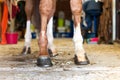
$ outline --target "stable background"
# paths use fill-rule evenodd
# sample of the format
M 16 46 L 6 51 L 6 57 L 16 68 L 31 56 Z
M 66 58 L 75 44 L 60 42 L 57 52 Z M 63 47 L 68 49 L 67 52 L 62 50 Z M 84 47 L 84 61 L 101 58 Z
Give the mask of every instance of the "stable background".
M 119 33 L 120 29 L 119 26 L 120 26 L 119 22 L 120 18 L 119 11 L 119 2 L 120 4 L 119 0 L 104 0 L 103 3 L 103 11 L 100 17 L 99 26 L 97 26 L 98 31 L 96 32 L 98 33 L 99 43 L 109 43 L 114 41 L 118 41 L 119 43 L 120 35 L 120 31 Z M 54 36 L 57 37 L 63 37 L 65 38 L 70 37 L 71 39 L 73 32 L 73 28 L 72 28 L 73 26 L 71 13 L 70 9 L 69 0 L 58 0 L 57 2 L 56 11 L 54 17 Z M 62 23 L 63 27 L 66 27 L 62 29 L 64 29 L 64 30 L 62 34 L 60 34 L 62 33 L 58 31 L 59 23 L 58 24 L 59 12 L 62 11 L 64 12 L 64 22 Z M 23 35 L 22 36 L 21 38 L 24 38 L 25 26 L 26 25 L 23 25 L 23 29 L 21 31 L 21 28 L 18 32 Z M 3 12 L 2 2 L 0 5 L 0 22 L 2 18 L 2 10 Z M 25 21 L 24 22 L 25 24 Z

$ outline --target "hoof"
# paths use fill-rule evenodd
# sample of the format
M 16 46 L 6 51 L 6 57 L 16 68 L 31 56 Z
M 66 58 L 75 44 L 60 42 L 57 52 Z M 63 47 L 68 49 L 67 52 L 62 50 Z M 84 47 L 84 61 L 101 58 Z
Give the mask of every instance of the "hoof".
M 50 50 L 52 49 L 48 49 L 48 52 L 50 57 L 54 57 L 58 55 L 59 54 L 52 54 L 54 53 Z
M 84 61 L 78 61 L 78 59 L 76 55 L 75 54 L 74 61 L 76 65 L 86 65 L 90 63 L 87 56 L 85 55 L 86 60 Z
M 46 56 L 40 56 L 37 60 L 37 66 L 42 67 L 51 67 L 53 65 L 51 61 L 50 57 Z
M 29 46 L 28 49 L 25 47 L 24 47 L 21 53 L 23 55 L 27 54 L 31 54 L 31 48 Z

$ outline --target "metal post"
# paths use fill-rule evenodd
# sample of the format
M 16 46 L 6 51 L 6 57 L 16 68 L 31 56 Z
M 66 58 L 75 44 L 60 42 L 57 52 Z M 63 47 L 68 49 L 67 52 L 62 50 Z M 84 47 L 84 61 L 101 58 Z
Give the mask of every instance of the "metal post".
M 113 32 L 112 38 L 113 42 L 116 38 L 116 0 L 112 0 L 112 4 L 113 2 L 112 7 L 112 12 L 113 10 L 112 15 L 113 18 L 112 19 L 113 25 L 112 23 L 113 29 L 112 33 Z

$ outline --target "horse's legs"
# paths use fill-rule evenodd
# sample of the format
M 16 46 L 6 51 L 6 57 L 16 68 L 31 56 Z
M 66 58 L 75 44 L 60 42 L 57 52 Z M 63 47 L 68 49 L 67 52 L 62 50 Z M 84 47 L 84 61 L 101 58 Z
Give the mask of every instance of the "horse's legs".
M 31 34 L 30 28 L 31 20 L 30 22 L 33 10 L 33 0 L 26 0 L 25 10 L 27 18 L 26 28 L 25 39 L 25 43 L 24 48 L 22 52 L 22 54 L 30 54 L 31 52 L 30 46 L 31 42 L 31 37 L 32 39 Z
M 80 65 L 83 64 L 88 64 L 89 62 L 87 56 L 86 57 L 85 52 L 83 46 L 83 39 L 81 33 L 80 25 L 81 19 L 79 18 L 81 18 L 82 4 L 82 0 L 70 0 L 71 9 L 74 19 L 74 34 L 73 38 L 75 49 L 75 63 Z
M 40 49 L 39 54 L 39 58 L 37 60 L 37 64 L 38 66 L 47 67 L 52 66 L 52 65 L 48 52 L 47 47 L 48 43 L 47 34 L 46 35 L 47 31 L 47 26 L 48 22 L 52 15 L 50 15 L 54 12 L 52 12 L 55 7 L 55 0 L 41 0 L 40 3 L 39 10 L 40 8 L 41 22 L 41 30 L 39 36 L 39 42 L 38 40 L 39 46 L 39 51 Z
M 53 42 L 54 39 L 53 34 L 53 17 L 51 17 L 48 23 L 47 27 L 47 31 L 48 45 L 48 51 L 50 56 L 53 57 L 57 55 L 58 55 L 55 49 L 55 46 Z

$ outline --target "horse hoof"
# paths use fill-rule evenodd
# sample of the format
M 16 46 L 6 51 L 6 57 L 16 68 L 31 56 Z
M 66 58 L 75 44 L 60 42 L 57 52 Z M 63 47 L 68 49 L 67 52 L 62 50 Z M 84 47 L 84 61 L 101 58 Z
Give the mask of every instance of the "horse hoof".
M 53 54 L 52 50 L 50 49 L 48 49 L 49 56 L 51 57 L 55 57 L 59 54 Z
M 28 49 L 25 47 L 24 47 L 21 53 L 22 55 L 31 54 L 31 48 L 29 46 Z
M 51 67 L 53 65 L 51 61 L 50 57 L 46 56 L 40 56 L 37 60 L 37 66 L 42 67 Z
M 85 54 L 86 61 L 78 61 L 78 59 L 76 55 L 75 54 L 74 61 L 76 65 L 86 65 L 90 63 L 88 58 Z

